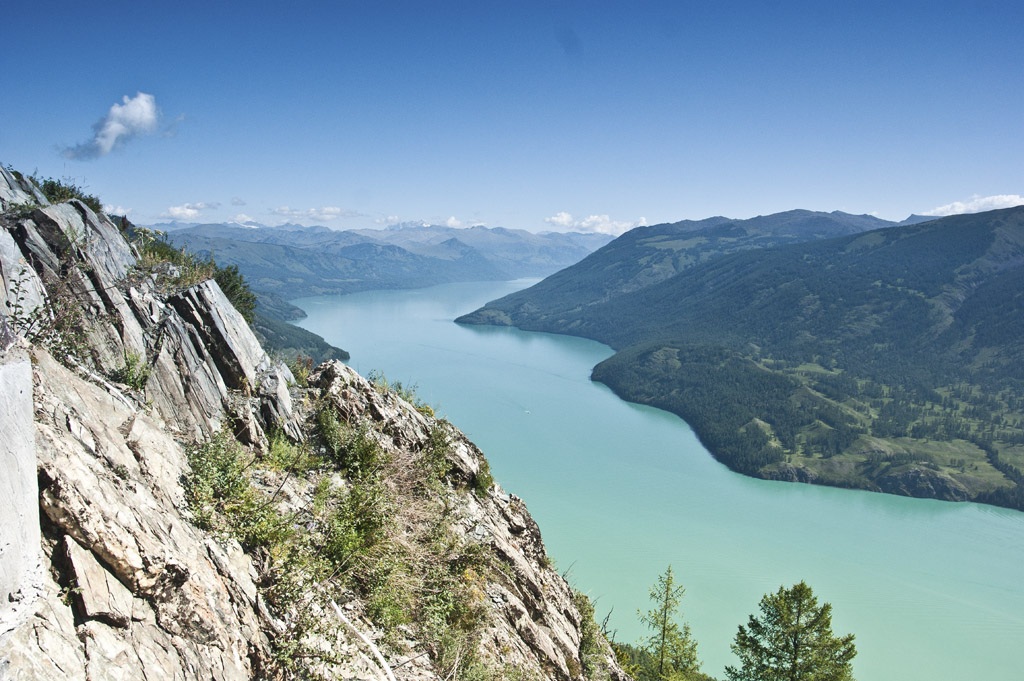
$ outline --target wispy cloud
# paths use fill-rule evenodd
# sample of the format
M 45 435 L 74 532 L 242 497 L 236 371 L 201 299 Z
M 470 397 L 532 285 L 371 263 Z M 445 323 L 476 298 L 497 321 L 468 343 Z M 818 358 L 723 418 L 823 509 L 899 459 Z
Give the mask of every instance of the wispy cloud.
M 937 207 L 922 214 L 928 216 L 944 216 L 987 211 L 1024 205 L 1024 196 L 1013 194 L 1003 194 L 984 197 L 977 195 L 972 196 L 970 200 L 963 202 L 955 202 Z
M 245 206 L 248 204 L 244 200 L 238 197 L 233 197 L 231 200 L 231 206 Z
M 92 140 L 62 149 L 62 155 L 69 159 L 78 160 L 92 160 L 106 155 L 115 149 L 119 149 L 127 142 L 135 138 L 155 132 L 158 126 L 160 114 L 153 95 L 138 92 L 134 98 L 124 95 L 122 104 L 113 104 L 106 116 L 93 125 L 94 135 Z
M 346 218 L 365 217 L 360 213 L 356 211 L 332 206 L 327 206 L 302 210 L 300 209 L 294 209 L 288 206 L 281 206 L 272 210 L 271 213 L 292 220 L 309 220 L 325 222 L 341 218 Z
M 218 209 L 222 205 L 218 202 L 199 202 L 197 203 L 186 203 L 182 205 L 169 207 L 160 217 L 171 218 L 177 220 L 189 220 L 194 219 L 200 215 L 202 211 Z
M 562 211 L 553 216 L 546 218 L 545 222 L 559 229 L 586 232 L 602 233 L 617 236 L 635 227 L 647 225 L 646 217 L 641 217 L 635 222 L 614 221 L 607 214 L 593 215 L 583 219 L 577 219 L 570 213 Z
M 173 120 L 161 133 L 163 137 L 172 137 L 176 136 L 178 127 L 185 119 L 185 115 L 183 112 Z

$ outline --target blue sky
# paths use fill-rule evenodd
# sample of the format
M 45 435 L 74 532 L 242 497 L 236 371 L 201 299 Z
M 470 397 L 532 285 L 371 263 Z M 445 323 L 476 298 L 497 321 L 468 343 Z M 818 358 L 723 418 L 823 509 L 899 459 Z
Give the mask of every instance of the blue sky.
M 222 221 L 242 215 L 270 225 L 284 220 L 342 228 L 371 227 L 398 220 L 514 227 L 534 230 L 582 228 L 620 231 L 631 225 L 722 215 L 740 218 L 797 208 L 876 214 L 884 218 L 1013 204 L 1024 191 L 1024 2 L 1004 2 L 485 2 L 103 3 L 35 0 L 5 7 L 0 118 L 0 162 L 45 176 L 70 177 L 144 225 L 167 220 Z

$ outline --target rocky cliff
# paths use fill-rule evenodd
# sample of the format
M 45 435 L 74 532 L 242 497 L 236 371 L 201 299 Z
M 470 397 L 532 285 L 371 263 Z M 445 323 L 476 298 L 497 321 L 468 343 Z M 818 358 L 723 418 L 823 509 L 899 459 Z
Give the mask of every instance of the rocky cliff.
M 0 168 L 0 467 L 0 490 L 10 502 L 0 506 L 0 677 L 13 679 L 488 678 L 555 679 L 626 678 L 593 621 L 589 602 L 550 567 L 539 530 L 522 501 L 492 482 L 483 455 L 455 426 L 337 362 L 295 373 L 269 357 L 213 280 L 193 282 L 172 263 L 156 261 L 126 239 L 118 225 L 76 200 L 51 206 L 30 180 Z

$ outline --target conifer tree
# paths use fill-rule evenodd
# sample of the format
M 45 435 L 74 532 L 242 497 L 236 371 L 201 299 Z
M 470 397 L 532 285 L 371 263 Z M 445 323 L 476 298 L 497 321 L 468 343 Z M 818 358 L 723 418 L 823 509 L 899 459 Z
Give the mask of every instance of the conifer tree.
M 681 629 L 676 620 L 680 601 L 686 590 L 676 583 L 670 564 L 665 573 L 659 576 L 650 590 L 650 597 L 656 606 L 645 614 L 638 610 L 639 621 L 652 630 L 652 634 L 642 641 L 641 648 L 648 656 L 648 667 L 642 677 L 651 679 L 664 680 L 685 679 L 699 671 L 696 642 L 691 635 L 689 624 L 683 622 Z
M 853 635 L 834 637 L 831 626 L 831 605 L 826 603 L 819 605 L 810 587 L 802 581 L 788 589 L 781 587 L 775 594 L 766 594 L 760 602 L 761 617 L 751 615 L 747 626 L 740 625 L 731 650 L 740 658 L 741 668 L 725 667 L 728 681 L 853 681 L 851 661 L 856 654 Z

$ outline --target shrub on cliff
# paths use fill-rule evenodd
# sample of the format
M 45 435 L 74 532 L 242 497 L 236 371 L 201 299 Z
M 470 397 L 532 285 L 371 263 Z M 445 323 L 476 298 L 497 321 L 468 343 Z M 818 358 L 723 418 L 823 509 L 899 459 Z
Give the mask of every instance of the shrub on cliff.
M 32 179 L 51 203 L 59 203 L 78 198 L 96 213 L 102 213 L 102 205 L 99 198 L 86 192 L 84 188 L 77 185 L 69 178 L 58 179 L 50 178 L 43 179 L 33 176 Z

